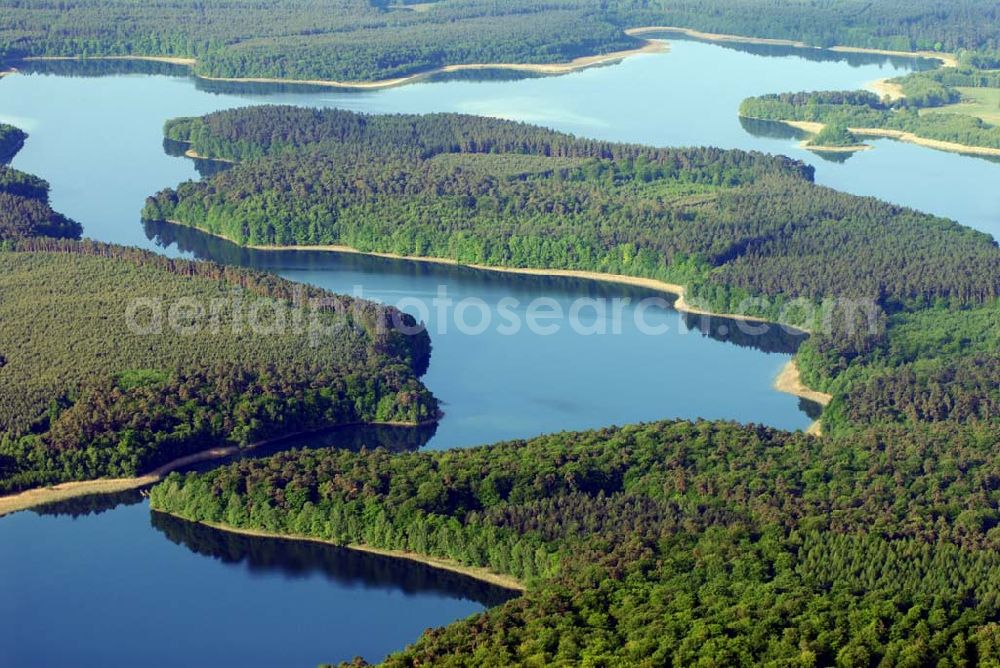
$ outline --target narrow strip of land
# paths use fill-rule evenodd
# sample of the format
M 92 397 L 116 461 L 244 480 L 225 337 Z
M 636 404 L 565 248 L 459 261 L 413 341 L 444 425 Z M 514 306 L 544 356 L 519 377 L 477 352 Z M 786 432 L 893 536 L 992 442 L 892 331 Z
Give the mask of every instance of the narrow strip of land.
M 510 576 L 497 573 L 486 568 L 467 566 L 448 558 L 436 557 L 408 551 L 379 549 L 362 544 L 340 544 L 334 541 L 300 534 L 285 534 L 254 529 L 248 529 L 215 522 L 202 521 L 197 523 L 217 530 L 235 534 L 259 538 L 301 541 L 324 544 L 378 555 L 418 562 L 438 569 L 452 572 L 507 589 L 524 592 L 526 588 L 522 582 Z M 156 510 L 160 512 L 187 521 L 183 516 Z
M 0 497 L 0 516 L 37 506 L 87 495 L 113 493 L 151 485 L 161 480 L 171 471 L 205 461 L 222 458 L 236 454 L 240 449 L 235 446 L 213 448 L 175 459 L 141 476 L 125 478 L 105 478 L 93 480 L 66 482 L 46 487 L 30 489 L 16 494 Z M 250 449 L 264 444 L 262 442 L 246 447 Z
M 845 146 L 832 146 L 814 145 L 807 140 L 799 143 L 799 147 L 804 149 L 822 153 L 850 153 L 871 150 L 873 146 L 865 144 L 861 144 Z
M 92 480 L 72 481 L 27 490 L 17 493 L 0 497 L 0 516 L 42 505 L 88 495 L 114 493 L 152 485 L 160 481 L 173 471 L 202 462 L 225 458 L 242 452 L 246 452 L 292 438 L 318 433 L 333 429 L 359 425 L 332 425 L 323 428 L 285 434 L 278 437 L 259 441 L 242 447 L 236 446 L 226 446 L 214 447 L 172 460 L 141 476 L 121 478 L 101 478 Z M 394 422 L 375 422 L 368 424 L 385 426 L 416 427 L 423 425 Z
M 1000 157 L 1000 148 L 966 145 L 954 142 L 925 138 L 910 132 L 892 129 L 876 128 L 849 128 L 850 132 L 858 136 L 884 137 L 939 150 L 962 154 Z M 782 120 L 777 122 L 817 135 L 826 125 L 819 122 Z
M 915 57 L 920 58 L 935 59 L 941 62 L 943 66 L 954 67 L 958 65 L 958 58 L 953 54 L 930 51 L 903 51 L 844 46 L 822 47 L 809 45 L 802 41 L 771 38 L 761 38 L 727 34 L 709 33 L 686 28 L 667 26 L 647 26 L 629 29 L 624 32 L 631 36 L 636 36 L 661 32 L 676 32 L 697 39 L 707 41 L 779 46 L 816 50 L 824 50 L 841 53 L 858 53 L 911 58 Z
M 664 40 L 644 39 L 642 45 L 634 49 L 590 56 L 579 57 L 567 62 L 542 64 L 520 63 L 476 63 L 447 65 L 397 78 L 358 82 L 321 79 L 300 79 L 265 77 L 215 77 L 193 73 L 196 77 L 208 81 L 237 83 L 290 84 L 352 89 L 376 89 L 389 88 L 415 82 L 435 75 L 458 72 L 495 69 L 552 75 L 564 74 L 596 66 L 620 61 L 635 55 L 666 52 L 669 48 Z M 24 58 L 25 61 L 106 60 L 133 60 L 162 62 L 193 67 L 197 61 L 193 58 L 154 56 L 37 56 Z
M 197 63 L 196 59 L 188 57 L 166 56 L 128 55 L 123 55 L 119 56 L 30 56 L 20 59 L 27 62 L 36 61 L 86 61 L 90 60 L 107 61 L 141 61 L 158 62 L 191 67 Z

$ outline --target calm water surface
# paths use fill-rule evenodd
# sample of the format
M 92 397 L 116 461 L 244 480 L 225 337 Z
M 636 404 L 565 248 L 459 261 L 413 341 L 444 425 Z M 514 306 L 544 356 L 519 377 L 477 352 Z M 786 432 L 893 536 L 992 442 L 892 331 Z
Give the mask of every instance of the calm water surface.
M 0 120 L 17 124 L 32 135 L 14 165 L 51 181 L 53 206 L 84 223 L 87 237 L 262 268 L 296 280 L 393 303 L 432 299 L 443 289 L 455 301 L 474 296 L 492 307 L 505 298 L 517 299 L 521 318 L 529 300 L 545 296 L 565 312 L 577 298 L 627 299 L 619 335 L 581 335 L 565 325 L 553 335 L 485 333 L 474 337 L 457 331 L 451 315 L 427 314 L 435 349 L 426 383 L 445 403 L 446 417 L 437 429 L 408 436 L 380 431 L 336 435 L 318 443 L 349 446 L 381 443 L 404 449 L 458 447 L 548 432 L 671 417 L 733 419 L 795 429 L 809 424 L 809 406 L 772 390 L 769 384 L 798 342 L 779 332 L 756 338 L 743 336 L 734 322 L 685 317 L 663 307 L 645 312 L 645 323 L 667 331 L 659 336 L 643 335 L 636 324 L 636 303 L 649 293 L 593 282 L 515 277 L 416 263 L 337 254 L 252 252 L 179 228 L 140 224 L 138 213 L 147 194 L 198 175 L 193 162 L 165 154 L 161 130 L 165 119 L 245 105 L 279 103 L 338 107 L 370 112 L 456 111 L 529 121 L 586 136 L 665 145 L 714 145 L 789 154 L 817 165 L 817 181 L 853 193 L 873 195 L 950 217 L 1000 237 L 1000 193 L 983 185 L 1000 181 L 1000 164 L 879 139 L 876 149 L 833 163 L 798 148 L 795 134 L 774 125 L 740 123 L 735 111 L 744 96 L 789 90 L 858 88 L 872 81 L 927 66 L 918 61 L 776 49 L 736 49 L 672 39 L 671 51 L 556 78 L 436 81 L 381 91 L 345 92 L 284 86 L 258 87 L 205 85 L 175 70 L 97 77 L 38 74 L 10 77 L 0 82 Z M 314 546 L 235 538 L 150 514 L 141 499 L 129 495 L 65 505 L 45 513 L 20 513 L 0 521 L 0 665 L 310 665 L 362 655 L 375 660 L 411 641 L 426 627 L 447 623 L 502 600 L 502 592 L 416 566 Z M 613 324 L 590 310 L 581 317 L 584 327 Z M 74 74 L 107 66 L 75 67 Z

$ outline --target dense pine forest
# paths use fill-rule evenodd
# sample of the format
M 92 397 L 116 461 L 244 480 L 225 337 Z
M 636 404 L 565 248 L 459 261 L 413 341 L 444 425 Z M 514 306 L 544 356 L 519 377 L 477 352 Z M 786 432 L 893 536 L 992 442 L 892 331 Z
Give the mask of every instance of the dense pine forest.
M 384 661 L 389 666 L 1000 666 L 1000 247 L 993 238 L 940 217 L 815 185 L 812 167 L 790 158 L 716 148 L 665 148 L 590 140 L 520 123 L 453 114 L 379 116 L 266 105 L 168 121 L 165 139 L 227 165 L 146 199 L 144 222 L 172 226 L 180 238 L 206 231 L 242 246 L 345 245 L 361 251 L 453 259 L 461 264 L 596 271 L 679 283 L 693 306 L 796 324 L 811 330 L 795 356 L 805 384 L 832 395 L 817 435 L 727 422 L 663 421 L 443 451 L 420 452 L 430 433 L 415 429 L 389 438 L 377 429 L 361 430 L 335 447 L 326 441 L 200 473 L 172 474 L 150 492 L 154 528 L 203 554 L 242 559 L 255 548 L 198 523 L 426 555 L 513 577 L 525 584 L 522 596 L 492 592 L 491 609 L 426 633 Z M 80 224 L 52 210 L 46 181 L 7 166 L 27 134 L 0 123 L 0 495 L 69 480 L 136 475 L 183 455 L 220 445 L 239 446 L 336 425 L 425 425 L 432 433 L 439 403 L 420 380 L 431 361 L 430 337 L 399 332 L 418 323 L 398 311 L 255 271 L 84 240 Z M 32 56 L 192 56 L 199 76 L 362 81 L 409 75 L 456 62 L 553 62 L 640 46 L 625 29 L 658 24 L 831 45 L 956 53 L 960 65 L 901 78 L 899 100 L 860 91 L 785 93 L 748 99 L 740 113 L 753 119 L 823 122 L 816 144 L 851 147 L 859 140 L 849 128 L 878 128 L 971 145 L 1000 148 L 1000 128 L 941 108 L 961 100 L 959 88 L 1000 87 L 1000 2 L 967 0 L 431 0 L 170 0 L 0 0 L 0 68 Z M 303 543 L 301 561 L 330 563 L 314 544 Z M 82 514 L 102 507 L 93 500 L 49 511 Z
M 587 140 L 519 123 L 451 114 L 378 116 L 282 107 L 254 107 L 168 122 L 167 138 L 188 142 L 202 156 L 241 160 L 240 164 L 200 182 L 188 182 L 146 200 L 145 219 L 177 221 L 249 245 L 345 244 L 359 250 L 448 258 L 471 264 L 588 270 L 661 279 L 685 284 L 691 296 L 717 312 L 745 311 L 748 298 L 767 296 L 753 305 L 755 315 L 792 320 L 799 314 L 785 307 L 799 297 L 815 304 L 827 297 L 871 298 L 885 309 L 912 309 L 941 302 L 955 307 L 980 306 L 1000 296 L 1000 252 L 992 238 L 947 221 L 871 199 L 847 195 L 811 184 L 811 168 L 786 158 L 715 149 L 667 149 Z
M 145 217 L 171 219 L 249 244 L 346 244 L 365 250 L 441 256 L 478 264 L 589 269 L 678 281 L 705 307 L 734 312 L 747 297 L 768 304 L 759 314 L 779 318 L 794 298 L 814 306 L 813 333 L 796 356 L 808 385 L 832 393 L 819 437 L 727 423 L 663 422 L 436 453 L 306 450 L 169 479 L 152 491 L 153 508 L 191 520 L 425 554 L 518 577 L 529 587 L 522 597 L 443 629 L 432 630 L 386 662 L 399 666 L 436 665 L 988 665 L 1000 659 L 1000 579 L 996 445 L 1000 440 L 1000 249 L 993 239 L 947 220 L 813 185 L 811 169 L 795 161 L 735 151 L 658 148 L 589 141 L 516 123 L 451 115 L 372 117 L 348 112 L 262 107 L 168 122 L 165 134 L 204 155 L 239 161 L 225 172 L 150 197 Z M 858 92 L 825 97 L 830 106 L 869 98 Z
M 79 238 L 82 228 L 78 223 L 52 210 L 49 204 L 49 184 L 41 178 L 13 169 L 6 164 L 19 152 L 28 135 L 16 127 L 0 123 L 0 243 L 12 240 L 41 236 L 67 238 Z
M 1000 49 L 1000 3 L 959 0 L 943 4 L 926 0 L 818 0 L 566 0 L 556 3 L 533 0 L 441 0 L 421 4 L 388 0 L 281 0 L 264 4 L 242 0 L 213 1 L 189 0 L 137 3 L 126 0 L 6 0 L 0 4 L 0 55 L 10 63 L 27 56 L 53 55 L 66 56 L 136 55 L 197 57 L 196 73 L 212 77 L 260 77 L 354 81 L 393 78 L 455 63 L 548 63 L 633 48 L 642 43 L 626 35 L 624 29 L 654 25 L 690 28 L 706 31 L 795 40 L 818 46 L 844 45 L 882 49 L 959 51 Z
M 7 492 L 57 481 L 135 475 L 175 458 L 221 444 L 245 445 L 274 436 L 334 425 L 379 422 L 419 423 L 437 418 L 436 402 L 418 379 L 428 365 L 430 348 L 426 333 L 407 337 L 394 328 L 394 320 L 413 326 L 412 318 L 366 303 L 301 287 L 267 274 L 189 261 L 171 260 L 139 250 L 96 243 L 37 239 L 22 241 L 0 254 L 0 289 L 6 297 L 0 305 L 0 340 L 5 341 L 0 372 L 0 490 Z M 127 305 L 138 296 L 147 304 L 130 316 Z
M 56 481 L 135 475 L 175 458 L 221 444 L 245 445 L 274 436 L 334 425 L 379 422 L 419 423 L 437 418 L 436 402 L 418 380 L 429 362 L 428 335 L 405 336 L 393 328 L 394 317 L 412 326 L 413 320 L 370 304 L 309 290 L 265 274 L 202 263 L 173 260 L 132 249 L 89 242 L 27 240 L 0 254 L 0 280 L 5 297 L 0 318 L 3 342 L 0 400 L 3 404 L 0 447 L 0 490 L 6 492 Z M 132 316 L 141 327 L 132 328 L 127 306 L 137 295 L 147 303 L 164 305 L 158 316 L 151 306 Z M 325 306 L 306 307 L 326 297 Z
M 405 336 L 399 326 L 414 328 L 414 319 L 394 310 L 285 281 L 268 274 L 207 263 L 168 259 L 145 251 L 80 240 L 81 226 L 49 208 L 47 182 L 0 164 L 0 442 L 0 494 L 65 480 L 134 475 L 181 456 L 221 444 L 245 445 L 274 436 L 335 425 L 379 422 L 416 424 L 437 419 L 437 402 L 418 380 L 429 364 L 430 344 L 427 332 Z M 17 137 L 18 149 L 26 136 L 5 126 L 4 135 Z M 145 305 L 130 314 L 129 305 L 138 299 Z
M 5 164 L 10 162 L 13 158 L 22 148 L 27 137 L 27 134 L 18 128 L 11 125 L 0 123 L 0 164 Z
M 388 665 L 765 665 L 986 665 L 996 656 L 1000 615 L 1000 562 L 996 556 L 998 497 L 993 481 L 998 474 L 996 422 L 970 427 L 953 422 L 910 429 L 875 427 L 847 438 L 820 438 L 724 423 L 665 422 L 592 432 L 563 434 L 481 448 L 395 455 L 385 452 L 299 451 L 231 465 L 207 474 L 176 475 L 153 490 L 152 507 L 191 519 L 419 552 L 515 575 L 530 585 L 525 595 L 486 613 L 425 634 L 415 644 L 388 659 Z

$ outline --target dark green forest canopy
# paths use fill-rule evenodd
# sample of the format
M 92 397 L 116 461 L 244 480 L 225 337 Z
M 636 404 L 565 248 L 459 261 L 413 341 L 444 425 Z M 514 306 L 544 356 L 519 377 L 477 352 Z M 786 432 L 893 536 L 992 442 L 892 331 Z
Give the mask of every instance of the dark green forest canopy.
M 12 168 L 6 164 L 19 152 L 28 135 L 14 126 L 0 124 L 0 242 L 42 236 L 64 238 L 79 238 L 82 228 L 78 223 L 52 210 L 49 204 L 49 185 L 45 180 Z
M 443 0 L 415 5 L 379 0 L 278 0 L 267 4 L 245 0 L 157 0 L 141 3 L 124 0 L 4 0 L 0 4 L 0 52 L 7 60 L 36 55 L 140 55 L 197 57 L 197 73 L 217 77 L 273 77 L 299 79 L 375 80 L 401 76 L 455 63 L 547 63 L 635 47 L 641 42 L 624 34 L 626 28 L 654 25 L 676 26 L 714 32 L 799 40 L 818 46 L 843 45 L 909 50 L 1000 50 L 1000 4 L 994 1 L 956 0 L 946 3 L 927 0 L 566 0 L 557 3 L 534 0 Z
M 391 665 L 629 664 L 638 665 L 873 665 L 881 660 L 916 665 L 970 665 L 996 655 L 1000 618 L 1000 548 L 997 423 L 966 426 L 953 422 L 907 428 L 879 427 L 841 438 L 815 438 L 758 427 L 718 423 L 665 422 L 581 433 L 567 433 L 482 448 L 396 455 L 380 450 L 353 453 L 331 450 L 287 452 L 264 460 L 244 461 L 204 474 L 174 475 L 152 491 L 152 507 L 190 519 L 419 552 L 515 575 L 530 584 L 523 597 L 426 635 L 387 662 Z
M 344 111 L 255 106 L 166 123 L 170 139 L 189 142 L 199 154 L 243 161 L 205 181 L 185 183 L 149 198 L 143 215 L 150 220 L 172 220 L 252 245 L 344 244 L 360 250 L 443 257 L 485 265 L 588 270 L 656 278 L 687 284 L 690 294 L 715 311 L 734 312 L 747 297 L 767 296 L 770 304 L 755 306 L 763 316 L 777 316 L 789 299 L 872 298 L 887 310 L 913 309 L 944 302 L 958 307 L 982 305 L 1000 295 L 1000 250 L 990 237 L 951 222 L 868 198 L 847 195 L 811 184 L 812 169 L 787 158 L 709 148 L 675 149 L 587 140 L 519 123 L 451 114 L 419 116 L 371 116 Z
M 426 332 L 410 336 L 396 330 L 395 324 L 414 325 L 413 319 L 392 309 L 298 285 L 264 273 L 213 264 L 169 259 L 140 250 L 89 242 L 29 238 L 0 253 L 0 342 L 0 491 L 6 492 L 56 481 L 137 474 L 179 456 L 221 444 L 243 445 L 279 434 L 343 424 L 382 422 L 416 423 L 437 419 L 436 401 L 418 380 L 429 364 L 430 344 Z
M 5 164 L 11 161 L 14 156 L 20 151 L 28 135 L 20 129 L 11 125 L 0 123 L 0 164 Z

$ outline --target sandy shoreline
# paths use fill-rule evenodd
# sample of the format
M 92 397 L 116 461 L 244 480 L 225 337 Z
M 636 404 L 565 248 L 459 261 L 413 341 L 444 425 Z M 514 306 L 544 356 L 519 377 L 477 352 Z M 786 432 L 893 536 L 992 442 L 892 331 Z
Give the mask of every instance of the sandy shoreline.
M 668 48 L 663 40 L 645 40 L 645 44 L 634 49 L 591 56 L 580 57 L 568 62 L 547 64 L 509 63 L 480 63 L 448 65 L 402 77 L 380 80 L 356 82 L 347 82 L 332 80 L 306 80 L 260 77 L 214 77 L 196 74 L 198 78 L 209 81 L 241 83 L 284 84 L 309 85 L 336 88 L 377 89 L 394 87 L 418 81 L 435 75 L 448 73 L 495 69 L 553 75 L 564 74 L 596 66 L 620 61 L 635 55 L 666 52 Z
M 799 147 L 804 149 L 822 153 L 851 153 L 870 150 L 874 148 L 872 145 L 862 144 L 847 146 L 826 146 L 810 144 L 808 139 L 799 143 Z
M 193 464 L 223 458 L 269 445 L 288 439 L 319 433 L 332 429 L 359 425 L 331 425 L 327 427 L 286 434 L 279 437 L 259 441 L 243 447 L 229 446 L 211 448 L 172 460 L 141 476 L 126 478 L 101 478 L 93 480 L 73 481 L 25 490 L 17 493 L 0 497 L 0 516 L 46 504 L 94 494 L 107 494 L 139 488 L 154 484 L 160 481 L 173 471 Z M 382 422 L 374 422 L 365 424 L 387 426 L 416 427 L 421 425 L 406 423 Z
M 213 158 L 201 155 L 193 149 L 189 149 L 185 151 L 184 156 L 196 160 L 208 160 L 212 161 L 232 164 L 236 164 L 237 161 L 226 158 L 217 157 Z
M 774 384 L 775 389 L 813 402 L 825 407 L 833 400 L 832 395 L 811 389 L 802 382 L 801 375 L 797 362 L 793 359 L 786 364 L 775 379 Z
M 141 61 L 158 62 L 177 65 L 181 65 L 190 67 L 196 65 L 196 59 L 187 57 L 126 55 L 128 56 L 29 56 L 19 59 L 27 62 L 40 61 Z
M 832 395 L 814 390 L 808 387 L 802 382 L 801 373 L 796 360 L 792 359 L 784 366 L 775 379 L 773 385 L 774 389 L 815 403 L 825 408 L 833 399 Z M 822 427 L 821 420 L 815 420 L 806 430 L 807 434 L 818 436 L 822 434 Z
M 224 532 L 259 538 L 290 540 L 323 544 L 373 554 L 417 562 L 439 569 L 456 573 L 503 588 L 523 592 L 526 588 L 523 583 L 513 577 L 496 573 L 485 568 L 466 566 L 450 559 L 429 556 L 413 552 L 380 549 L 361 544 L 342 545 L 333 541 L 310 536 L 295 534 L 283 534 L 254 529 L 246 529 L 220 523 L 202 521 L 196 523 Z M 154 511 L 188 521 L 182 516 L 154 509 Z
M 477 63 L 448 65 L 401 77 L 380 80 L 355 82 L 318 79 L 314 80 L 262 77 L 215 77 L 192 73 L 195 77 L 208 81 L 238 83 L 291 84 L 353 89 L 378 89 L 394 87 L 414 82 L 439 74 L 467 71 L 496 69 L 553 75 L 564 74 L 596 66 L 620 61 L 635 55 L 666 52 L 669 48 L 664 40 L 644 39 L 644 44 L 634 49 L 576 58 L 568 62 L 544 64 L 518 63 Z M 198 63 L 195 58 L 156 56 L 95 56 L 91 57 L 63 56 L 35 56 L 23 58 L 24 61 L 73 61 L 102 60 L 132 60 L 160 62 L 193 67 Z
M 674 32 L 705 41 L 781 46 L 804 49 L 823 50 L 841 53 L 857 53 L 912 58 L 915 57 L 939 60 L 943 66 L 954 67 L 958 66 L 958 59 L 954 54 L 925 51 L 904 51 L 842 46 L 825 47 L 811 46 L 801 41 L 775 38 L 760 38 L 728 34 L 709 33 L 691 29 L 668 26 L 648 26 L 628 29 L 624 31 L 631 36 L 637 36 L 651 33 L 664 32 Z
M 891 101 L 896 101 L 904 98 L 905 96 L 901 85 L 893 82 L 891 78 L 884 78 L 868 83 L 866 88 L 883 98 L 887 98 Z
M 467 268 L 482 271 L 543 277 L 573 278 L 619 284 L 649 289 L 654 291 L 667 293 L 677 298 L 673 306 L 675 310 L 694 315 L 702 315 L 784 327 L 787 331 L 808 334 L 810 330 L 788 324 L 776 323 L 768 319 L 755 316 L 714 312 L 689 304 L 686 300 L 684 286 L 655 279 L 581 270 L 522 268 L 464 263 L 448 258 L 403 255 L 392 253 L 372 251 L 361 251 L 346 245 L 257 245 L 249 244 L 241 247 L 262 251 L 328 252 L 361 255 L 388 259 L 421 262 Z M 204 233 L 238 245 L 227 237 L 175 220 L 164 221 L 182 227 L 190 227 Z
M 850 132 L 859 136 L 880 137 L 889 138 L 929 148 L 960 154 L 1000 157 L 1000 148 L 973 146 L 921 137 L 913 133 L 899 130 L 875 128 L 849 128 Z M 816 135 L 825 127 L 823 123 L 806 121 L 781 120 L 775 121 Z
M 196 77 L 208 81 L 239 83 L 292 84 L 354 89 L 378 89 L 399 86 L 439 74 L 466 71 L 497 69 L 553 75 L 563 74 L 596 66 L 620 61 L 635 55 L 666 52 L 670 49 L 667 39 L 642 37 L 651 33 L 672 32 L 707 41 L 781 46 L 846 53 L 863 53 L 888 56 L 929 58 L 937 60 L 947 67 L 958 66 L 958 59 L 952 54 L 922 51 L 912 52 L 840 46 L 827 48 L 811 46 L 800 41 L 702 32 L 692 29 L 669 26 L 643 26 L 623 30 L 626 35 L 640 39 L 646 43 L 634 49 L 576 58 L 568 62 L 543 64 L 535 63 L 485 63 L 451 64 L 398 78 L 356 82 L 319 79 L 307 80 L 273 77 L 214 77 L 192 73 Z M 21 59 L 25 61 L 46 61 L 127 60 L 158 62 L 194 67 L 197 63 L 197 58 L 172 56 L 132 55 L 112 56 L 31 56 Z M 17 72 L 13 68 L 9 73 Z

